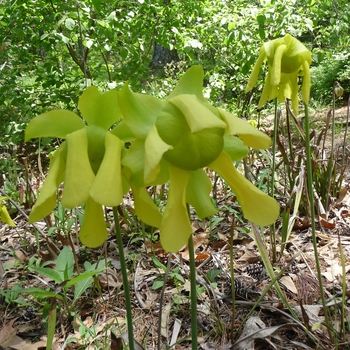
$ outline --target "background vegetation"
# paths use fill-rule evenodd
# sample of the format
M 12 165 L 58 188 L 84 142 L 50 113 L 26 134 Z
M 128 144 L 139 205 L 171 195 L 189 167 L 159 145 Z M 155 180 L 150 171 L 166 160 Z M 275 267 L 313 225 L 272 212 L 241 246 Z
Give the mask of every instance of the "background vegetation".
M 249 104 L 251 97 L 243 94 L 245 84 L 262 42 L 290 33 L 308 46 L 313 52 L 313 74 L 318 79 L 313 88 L 313 97 L 324 102 L 330 102 L 329 91 L 334 79 L 338 79 L 346 91 L 350 87 L 349 78 L 350 6 L 347 0 L 305 1 L 288 0 L 232 1 L 175 1 L 163 0 L 105 1 L 97 0 L 56 2 L 40 0 L 24 1 L 0 0 L 0 6 L 0 71 L 0 132 L 8 135 L 16 133 L 16 127 L 39 113 L 50 108 L 76 108 L 77 99 L 86 85 L 94 84 L 103 89 L 115 88 L 128 80 L 135 91 L 150 92 L 158 96 L 165 96 L 177 80 L 177 75 L 193 64 L 202 64 L 206 72 L 206 95 L 216 103 L 222 104 L 247 116 L 254 111 Z

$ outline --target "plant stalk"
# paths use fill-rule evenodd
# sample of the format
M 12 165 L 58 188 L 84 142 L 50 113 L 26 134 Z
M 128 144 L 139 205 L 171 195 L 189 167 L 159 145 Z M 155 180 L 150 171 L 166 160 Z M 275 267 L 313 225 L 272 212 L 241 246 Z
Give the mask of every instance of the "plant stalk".
M 234 271 L 233 260 L 234 256 L 233 251 L 233 243 L 234 231 L 235 223 L 235 219 L 234 216 L 232 219 L 232 223 L 230 229 L 230 266 L 231 286 L 232 307 L 232 312 L 231 333 L 231 343 L 233 343 L 234 339 L 234 330 L 235 320 L 236 314 L 235 315 L 236 308 L 235 310 L 236 306 L 235 293 L 236 295 L 235 286 L 235 280 Z
M 313 189 L 313 174 L 311 154 L 310 139 L 309 116 L 308 109 L 308 105 L 304 103 L 305 109 L 305 136 L 307 168 L 307 185 L 309 197 L 311 221 L 312 239 L 313 244 L 317 275 L 323 308 L 324 312 L 325 320 L 326 325 L 330 326 L 330 319 L 328 309 L 326 302 L 324 288 L 322 282 L 322 275 L 319 256 L 318 253 L 316 232 L 315 217 L 315 207 Z M 333 336 L 329 326 L 327 327 L 330 340 L 333 342 Z
M 121 268 L 123 283 L 125 300 L 127 317 L 127 325 L 129 345 L 129 350 L 135 350 L 134 347 L 133 326 L 132 321 L 132 311 L 131 304 L 130 291 L 128 279 L 128 273 L 127 271 L 123 245 L 120 227 L 118 211 L 117 207 L 113 207 L 113 214 L 115 223 L 115 227 L 116 237 L 119 253 L 121 265 Z
M 277 97 L 275 100 L 274 119 L 273 139 L 272 148 L 272 160 L 271 181 L 271 186 L 270 195 L 273 199 L 274 197 L 275 178 L 276 156 L 276 145 L 277 141 L 278 123 L 278 104 Z M 276 239 L 275 224 L 270 225 L 270 240 L 272 247 L 272 261 L 276 263 L 277 254 Z
M 161 339 L 162 319 L 163 308 L 165 291 L 166 287 L 166 283 L 168 279 L 170 271 L 172 258 L 172 253 L 170 253 L 169 252 L 168 257 L 167 265 L 164 277 L 164 282 L 162 288 L 160 299 L 159 308 L 159 313 L 158 332 L 158 344 L 157 349 L 160 350 L 161 350 Z
M 192 233 L 188 241 L 189 256 L 190 264 L 190 270 L 191 302 L 191 322 L 192 344 L 192 350 L 198 350 L 198 338 L 197 315 L 197 301 L 196 278 L 196 269 L 195 262 L 194 247 Z

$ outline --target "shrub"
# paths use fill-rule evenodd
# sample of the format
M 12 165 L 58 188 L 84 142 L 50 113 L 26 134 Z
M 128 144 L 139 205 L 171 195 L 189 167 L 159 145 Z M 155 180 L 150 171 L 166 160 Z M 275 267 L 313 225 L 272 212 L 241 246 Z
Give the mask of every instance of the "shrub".
M 332 100 L 332 90 L 334 82 L 338 81 L 344 90 L 344 94 L 343 98 L 346 102 L 350 92 L 350 66 L 349 61 L 350 57 L 350 53 L 343 52 L 332 56 L 327 57 L 318 65 L 311 68 L 312 83 L 311 90 L 311 95 L 315 101 L 316 100 L 323 104 L 329 104 Z

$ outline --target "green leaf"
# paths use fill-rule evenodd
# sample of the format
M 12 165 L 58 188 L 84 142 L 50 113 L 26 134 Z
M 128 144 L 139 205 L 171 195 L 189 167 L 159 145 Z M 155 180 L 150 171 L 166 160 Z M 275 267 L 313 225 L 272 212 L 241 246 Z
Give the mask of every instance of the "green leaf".
M 235 28 L 237 24 L 233 22 L 229 22 L 228 26 L 228 30 L 230 31 Z
M 62 41 L 66 44 L 68 44 L 70 41 L 70 39 L 61 33 L 56 33 L 57 36 L 61 38 Z
M 44 298 L 56 297 L 58 299 L 63 300 L 63 298 L 61 295 L 57 294 L 54 292 L 49 290 L 45 290 L 40 288 L 22 288 L 22 289 L 15 290 L 19 292 L 19 293 L 32 294 L 30 295 Z
M 49 278 L 54 281 L 58 284 L 62 283 L 64 280 L 64 279 L 61 272 L 51 269 L 53 268 L 38 267 L 34 266 L 30 266 L 29 269 L 30 271 L 34 271 L 40 274 L 45 277 Z
M 65 21 L 65 25 L 68 30 L 73 30 L 75 26 L 75 21 L 71 18 L 67 18 Z
M 115 123 L 121 118 L 121 113 L 120 109 L 119 104 L 118 92 L 114 90 L 109 91 L 101 94 L 95 86 L 90 86 L 84 91 L 79 100 L 78 106 L 83 116 L 86 120 L 89 125 L 96 125 L 101 127 L 105 130 L 107 130 Z
M 93 278 L 91 276 L 85 278 L 81 281 L 77 281 L 77 282 L 73 284 L 75 285 L 74 292 L 73 304 L 77 301 L 84 292 L 91 286 L 93 282 Z
M 93 271 L 86 271 L 77 276 L 69 281 L 67 283 L 65 286 L 65 290 L 72 286 L 75 286 L 74 297 L 74 301 L 75 301 L 83 294 L 86 289 L 90 287 L 93 281 L 92 276 L 96 275 L 104 271 L 105 269 L 106 268 L 101 268 Z
M 265 15 L 261 14 L 262 15 L 258 15 L 257 18 L 258 23 L 262 25 L 265 23 L 265 19 L 266 19 Z
M 53 110 L 35 117 L 31 120 L 26 128 L 25 133 L 25 142 L 32 138 L 43 137 L 51 137 L 66 138 L 67 135 L 75 131 L 85 127 L 85 125 L 81 119 L 75 113 L 65 110 Z
M 93 45 L 94 43 L 95 42 L 91 39 L 87 39 L 89 40 L 84 40 L 84 42 L 83 42 L 86 47 L 90 49 Z
M 72 278 L 74 267 L 74 256 L 72 251 L 69 247 L 65 246 L 61 251 L 57 258 L 56 263 L 56 271 L 61 274 L 62 281 L 68 280 Z
M 106 269 L 104 268 L 100 268 L 93 271 L 86 271 L 75 277 L 74 278 L 67 282 L 66 287 L 68 288 L 71 286 L 73 286 L 80 282 L 85 280 L 91 277 L 104 271 Z
M 106 268 L 106 260 L 102 260 L 97 263 L 91 264 L 91 263 L 87 261 L 84 263 L 84 267 L 86 271 L 67 283 L 66 287 L 64 288 L 68 288 L 72 285 L 75 285 L 73 303 L 77 301 L 80 296 L 84 293 L 86 289 L 90 287 L 93 281 L 92 276 L 99 273 L 104 271 Z M 90 276 L 89 273 L 94 273 Z M 81 280 L 79 279 L 84 278 Z M 98 265 L 98 270 L 97 268 Z
M 152 286 L 152 289 L 156 290 L 160 288 L 164 285 L 164 281 L 162 280 L 158 281 L 155 281 Z
M 124 60 L 128 57 L 129 53 L 128 49 L 126 48 L 122 48 L 119 52 L 120 55 L 123 60 L 124 58 Z

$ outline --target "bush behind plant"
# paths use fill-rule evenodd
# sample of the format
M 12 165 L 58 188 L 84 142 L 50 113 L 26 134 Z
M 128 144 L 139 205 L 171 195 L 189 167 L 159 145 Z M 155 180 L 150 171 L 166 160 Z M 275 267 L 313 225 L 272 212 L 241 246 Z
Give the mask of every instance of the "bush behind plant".
M 343 88 L 345 93 L 343 98 L 346 102 L 350 92 L 350 53 L 344 51 L 338 54 L 328 56 L 321 62 L 318 65 L 311 68 L 312 81 L 311 92 L 311 96 L 321 104 L 329 104 L 332 100 L 332 91 L 334 82 L 338 81 Z

